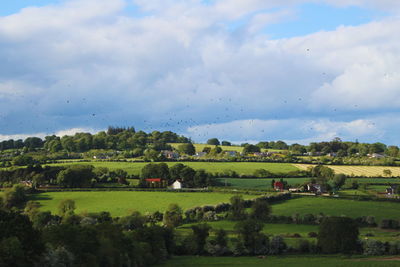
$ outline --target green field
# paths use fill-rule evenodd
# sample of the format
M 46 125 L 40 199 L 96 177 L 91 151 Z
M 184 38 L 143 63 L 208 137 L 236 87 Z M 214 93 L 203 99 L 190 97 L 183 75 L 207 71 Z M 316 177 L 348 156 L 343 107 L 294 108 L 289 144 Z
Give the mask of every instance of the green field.
M 192 207 L 206 205 L 213 205 L 222 202 L 229 202 L 229 199 L 235 194 L 219 193 L 208 193 L 204 192 L 194 193 L 158 192 L 122 191 L 88 191 L 86 192 L 53 192 L 36 194 L 31 196 L 31 200 L 39 201 L 42 206 L 41 209 L 44 211 L 50 211 L 57 214 L 57 208 L 61 200 L 66 199 L 71 199 L 75 200 L 77 209 L 76 212 L 79 213 L 84 211 L 91 212 L 109 211 L 112 216 L 123 216 L 134 210 L 144 213 L 146 212 L 163 211 L 167 208 L 170 203 L 178 203 L 184 210 Z M 244 198 L 249 199 L 257 197 L 253 195 L 243 195 Z
M 318 227 L 320 226 L 314 225 L 290 224 L 265 224 L 264 228 L 262 232 L 268 235 L 290 235 L 296 233 L 300 234 L 303 237 L 307 237 L 309 232 L 318 232 Z M 210 222 L 206 222 L 211 226 L 213 231 L 220 229 L 225 229 L 228 233 L 235 234 L 234 227 L 237 222 L 235 221 L 221 220 L 223 221 Z M 180 231 L 187 232 L 191 232 L 191 225 L 195 225 L 196 223 L 192 224 L 188 224 L 180 226 L 177 230 L 178 232 Z
M 272 266 L 277 267 L 298 266 L 315 267 L 319 266 L 338 267 L 350 267 L 357 266 L 368 267 L 383 266 L 388 267 L 395 266 L 399 266 L 400 263 L 399 258 L 385 258 L 381 257 L 377 258 L 369 258 L 357 257 L 349 258 L 339 255 L 328 256 L 318 255 L 308 255 L 304 256 L 268 256 L 263 259 L 256 257 L 210 257 L 188 256 L 175 257 L 163 264 L 158 265 L 156 266 L 175 267 L 175 266 L 186 267 L 235 266 L 251 267 L 260 266 Z
M 204 169 L 207 171 L 212 173 L 228 171 L 234 171 L 241 175 L 252 175 L 255 170 L 260 169 L 264 169 L 273 173 L 287 173 L 293 171 L 300 170 L 291 164 L 284 163 L 242 162 L 180 162 L 195 169 Z M 92 165 L 96 167 L 106 167 L 112 170 L 115 169 L 123 169 L 130 174 L 139 175 L 143 167 L 149 163 L 145 162 L 107 162 L 94 161 L 90 162 L 70 163 L 62 163 L 48 164 L 55 166 L 67 166 L 75 164 L 79 164 Z M 177 164 L 177 162 L 165 162 L 170 166 Z
M 271 189 L 271 182 L 274 178 L 217 178 L 218 186 L 222 187 L 226 187 L 240 189 L 247 189 L 266 190 Z M 386 184 L 395 183 L 399 183 L 400 181 L 399 179 L 387 178 L 348 178 L 351 180 L 356 180 L 360 184 L 366 183 L 370 184 L 375 183 L 388 183 Z M 301 185 L 310 181 L 310 178 L 282 178 L 291 186 Z M 373 190 L 377 190 L 384 193 L 388 185 L 369 185 L 367 189 Z M 339 192 L 344 193 L 343 189 Z M 277 177 L 273 180 L 279 180 Z M 349 190 L 345 190 L 346 191 L 350 192 Z M 359 192 L 361 190 L 356 190 Z M 359 195 L 363 193 L 359 193 Z
M 286 242 L 292 246 L 297 247 L 299 239 L 315 240 L 315 238 L 309 238 L 307 233 L 314 232 L 318 233 L 319 229 L 318 225 L 290 224 L 265 224 L 262 232 L 267 235 L 280 235 L 284 237 Z M 400 231 L 380 229 L 381 228 L 360 228 L 360 239 L 366 238 L 366 234 L 371 234 L 373 236 L 368 238 L 379 240 L 383 242 L 389 242 L 396 241 L 399 239 L 398 235 Z M 211 222 L 207 222 L 212 228 L 210 236 L 213 236 L 215 231 L 219 229 L 223 229 L 227 232 L 230 237 L 238 236 L 234 230 L 234 227 L 237 222 L 233 221 L 223 220 L 221 221 Z M 186 224 L 181 226 L 177 229 L 177 233 L 182 235 L 186 235 L 192 232 L 191 226 L 197 224 L 195 223 L 191 224 Z M 293 234 L 299 234 L 302 238 L 293 237 Z
M 271 182 L 274 178 L 266 178 L 268 179 L 260 178 L 217 178 L 218 186 L 225 187 L 225 182 L 227 187 L 241 189 L 250 189 L 267 190 L 271 189 Z M 284 181 L 287 181 L 289 185 L 293 186 L 296 185 L 300 185 L 310 180 L 310 178 L 284 178 Z M 278 181 L 280 179 L 275 178 L 275 181 Z
M 272 210 L 273 214 L 290 216 L 297 213 L 302 215 L 307 214 L 315 214 L 323 213 L 326 215 L 339 216 L 343 215 L 351 217 L 374 216 L 377 221 L 379 221 L 384 218 L 400 220 L 400 203 L 377 201 L 362 201 L 343 199 L 337 199 L 322 197 L 300 197 L 302 198 L 293 199 L 277 204 L 273 205 Z

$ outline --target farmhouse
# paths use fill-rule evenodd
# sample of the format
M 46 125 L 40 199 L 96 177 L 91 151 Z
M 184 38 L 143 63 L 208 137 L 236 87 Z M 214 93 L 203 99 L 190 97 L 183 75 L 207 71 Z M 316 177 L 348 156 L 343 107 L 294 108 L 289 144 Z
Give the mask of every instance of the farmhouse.
M 322 185 L 316 184 L 308 184 L 307 187 L 307 191 L 317 194 L 320 194 L 325 192 L 325 190 Z
M 386 189 L 386 193 L 389 195 L 393 195 L 396 194 L 397 190 L 398 190 L 398 186 L 396 185 L 392 185 L 392 186 Z
M 177 190 L 182 189 L 182 183 L 178 180 L 176 180 L 172 185 L 172 189 Z

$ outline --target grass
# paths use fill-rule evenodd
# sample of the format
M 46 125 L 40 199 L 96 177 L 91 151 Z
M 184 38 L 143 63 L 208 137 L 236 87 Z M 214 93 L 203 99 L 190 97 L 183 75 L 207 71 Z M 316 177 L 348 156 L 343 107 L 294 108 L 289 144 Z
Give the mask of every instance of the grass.
M 268 235 L 288 235 L 298 233 L 303 237 L 307 237 L 309 232 L 318 232 L 318 225 L 311 225 L 289 224 L 265 224 L 262 232 Z M 223 221 L 210 222 L 206 222 L 213 228 L 212 231 L 215 231 L 219 229 L 223 229 L 231 234 L 235 234 L 234 227 L 237 222 L 235 221 L 221 220 Z M 197 224 L 196 223 L 192 224 L 188 224 L 180 226 L 177 230 L 179 232 L 191 232 L 191 226 Z
M 327 165 L 327 166 L 335 171 L 335 173 L 342 173 L 348 175 L 362 176 L 369 177 L 373 177 L 384 176 L 383 170 L 389 170 L 393 173 L 392 174 L 391 176 L 395 176 L 396 177 L 400 176 L 400 167 L 380 166 L 353 166 L 339 165 L 341 166 L 333 165 Z M 305 170 L 314 165 L 302 164 L 295 164 L 295 166 L 301 169 Z
M 315 240 L 315 238 L 309 238 L 307 233 L 314 232 L 318 233 L 319 229 L 318 225 L 290 224 L 265 224 L 265 225 L 262 231 L 264 234 L 271 235 L 280 235 L 284 237 L 286 242 L 291 245 L 296 247 L 299 240 L 304 239 Z M 364 239 L 368 237 L 365 234 L 372 234 L 373 236 L 368 238 L 373 239 L 379 240 L 385 242 L 397 241 L 399 238 L 400 231 L 380 229 L 381 228 L 360 228 L 360 234 L 359 238 Z M 227 232 L 230 237 L 236 237 L 237 235 L 235 231 L 234 232 L 234 227 L 237 222 L 225 220 L 220 221 L 212 222 L 207 222 L 212 228 L 210 235 L 213 236 L 216 230 L 223 229 Z M 177 230 L 178 233 L 182 235 L 186 235 L 192 232 L 190 227 L 195 224 L 187 224 L 180 226 Z M 296 233 L 302 237 L 300 238 L 295 238 L 291 236 Z
M 252 175 L 255 170 L 260 169 L 264 169 L 273 173 L 286 173 L 297 170 L 299 169 L 291 164 L 285 163 L 274 163 L 252 162 L 182 162 L 182 163 L 195 169 L 204 169 L 207 171 L 212 173 L 228 171 L 234 171 L 241 175 Z M 123 169 L 129 173 L 129 174 L 138 175 L 140 174 L 142 168 L 149 163 L 145 162 L 110 162 L 90 161 L 92 162 L 66 163 L 62 163 L 48 164 L 54 166 L 69 166 L 75 164 L 81 164 L 92 165 L 96 167 L 106 167 L 111 170 L 118 169 Z M 178 163 L 176 162 L 167 162 L 168 166 L 172 166 Z
M 219 184 L 219 186 L 224 187 L 240 189 L 246 189 L 267 190 L 271 189 L 271 182 L 273 179 L 276 181 L 280 179 L 276 178 L 218 178 L 216 179 Z M 400 179 L 386 178 L 349 178 L 349 180 L 356 180 L 359 184 L 368 183 L 370 184 L 375 183 L 393 183 L 400 182 Z M 291 186 L 301 185 L 310 181 L 310 178 L 282 178 Z M 375 190 L 379 192 L 384 192 L 389 185 L 369 185 L 367 189 Z M 355 195 L 367 195 L 366 193 L 359 190 L 353 190 L 351 193 L 351 190 L 341 190 L 340 193 L 348 195 L 357 192 Z
M 178 203 L 184 210 L 192 207 L 206 205 L 213 205 L 222 202 L 229 202 L 229 199 L 235 194 L 215 193 L 194 193 L 160 192 L 121 191 L 105 191 L 97 192 L 89 191 L 87 192 L 52 192 L 36 194 L 31 196 L 31 200 L 39 201 L 41 205 L 41 210 L 46 211 L 50 211 L 55 214 L 61 200 L 66 199 L 74 199 L 77 207 L 76 213 L 79 213 L 84 211 L 93 212 L 109 211 L 112 216 L 123 216 L 134 210 L 143 212 L 165 211 L 170 203 Z M 257 196 L 251 195 L 242 196 L 247 199 L 255 198 Z
M 297 213 L 302 215 L 307 214 L 315 214 L 323 213 L 326 215 L 339 216 L 343 215 L 355 218 L 355 217 L 370 216 L 375 216 L 376 221 L 379 221 L 384 218 L 391 219 L 400 219 L 399 208 L 400 210 L 400 203 L 391 202 L 369 201 L 362 201 L 343 199 L 337 199 L 322 197 L 300 197 L 302 198 L 293 199 L 277 204 L 273 205 L 273 214 L 290 216 Z
M 282 267 L 291 266 L 316 266 L 339 267 L 351 267 L 356 266 L 368 267 L 383 266 L 388 267 L 395 266 L 399 266 L 399 261 L 393 260 L 383 260 L 383 257 L 375 258 L 371 258 L 359 257 L 349 258 L 339 255 L 331 255 L 327 256 L 319 255 L 306 255 L 302 256 L 268 256 L 264 259 L 256 257 L 210 257 L 188 256 L 175 257 L 162 264 L 156 266 L 174 267 L 172 266 L 189 267 L 195 267 L 230 266 L 241 266 L 245 267 L 266 266 Z
M 265 179 L 263 178 L 254 178 L 256 179 L 250 178 L 243 179 L 237 178 L 216 178 L 217 182 L 223 187 L 225 186 L 225 181 L 227 187 L 241 189 L 255 189 L 264 190 L 271 189 L 271 181 L 273 180 L 277 181 L 280 179 L 274 178 L 276 179 L 270 178 Z M 287 181 L 289 185 L 294 185 L 298 184 L 300 185 L 310 180 L 310 178 L 284 178 L 284 181 Z

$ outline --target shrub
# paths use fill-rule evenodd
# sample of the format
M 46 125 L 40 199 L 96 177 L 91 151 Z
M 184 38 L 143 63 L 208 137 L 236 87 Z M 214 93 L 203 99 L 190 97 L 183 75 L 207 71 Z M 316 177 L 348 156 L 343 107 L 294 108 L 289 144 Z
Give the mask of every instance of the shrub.
M 249 253 L 245 246 L 244 245 L 241 241 L 236 241 L 233 246 L 233 248 L 232 252 L 234 256 L 241 256 L 248 255 Z
M 299 252 L 304 253 L 309 253 L 310 251 L 310 242 L 307 240 L 301 239 L 303 240 L 299 240 L 298 247 Z
M 273 255 L 276 255 L 284 253 L 287 248 L 287 246 L 282 237 L 280 236 L 274 236 L 271 241 L 270 244 L 270 249 L 269 253 Z
M 321 223 L 319 232 L 318 237 L 318 246 L 321 247 L 323 253 L 351 253 L 357 250 L 358 246 L 357 242 L 359 233 L 357 223 L 353 219 L 345 217 L 327 217 Z
M 208 221 L 218 221 L 219 219 L 219 218 L 216 213 L 215 211 L 209 211 L 205 213 L 204 212 L 203 220 Z
M 373 256 L 379 256 L 384 254 L 385 252 L 385 248 L 384 244 L 380 241 L 376 240 L 365 240 L 363 246 L 364 255 Z
M 295 233 L 290 236 L 293 238 L 301 238 L 301 235 L 297 233 Z
M 315 238 L 319 235 L 315 232 L 309 232 L 308 235 L 308 237 L 313 238 Z

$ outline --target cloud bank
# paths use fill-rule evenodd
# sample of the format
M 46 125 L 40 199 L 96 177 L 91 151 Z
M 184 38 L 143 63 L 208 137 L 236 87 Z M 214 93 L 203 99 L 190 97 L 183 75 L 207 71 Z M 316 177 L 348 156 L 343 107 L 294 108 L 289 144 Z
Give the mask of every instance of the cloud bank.
M 400 7 L 399 1 L 289 1 L 233 0 L 211 1 L 148 0 L 122 1 L 73 0 L 38 8 L 28 7 L 12 15 L 0 18 L 0 102 L 0 133 L 3 137 L 17 134 L 52 133 L 71 128 L 103 129 L 110 125 L 132 125 L 145 130 L 171 130 L 190 135 L 194 140 L 201 141 L 213 136 L 235 141 L 241 140 L 278 139 L 297 141 L 321 140 L 339 136 L 343 138 L 400 143 L 392 118 L 399 118 L 400 98 L 400 20 L 396 14 Z M 320 31 L 303 36 L 274 40 L 268 36 L 268 26 L 296 17 L 296 5 L 310 2 L 340 6 L 357 5 L 363 8 L 378 8 L 392 13 L 388 17 L 359 26 L 340 26 L 332 31 Z

